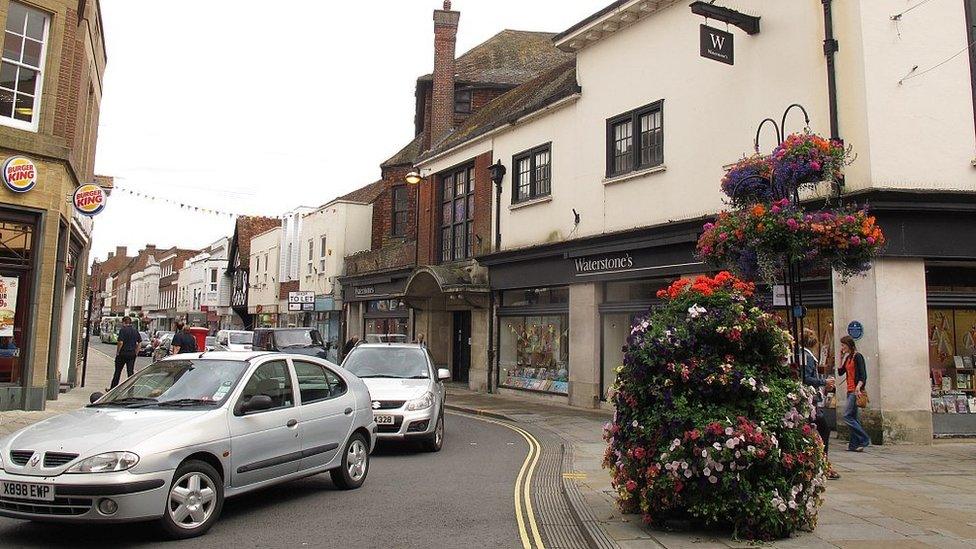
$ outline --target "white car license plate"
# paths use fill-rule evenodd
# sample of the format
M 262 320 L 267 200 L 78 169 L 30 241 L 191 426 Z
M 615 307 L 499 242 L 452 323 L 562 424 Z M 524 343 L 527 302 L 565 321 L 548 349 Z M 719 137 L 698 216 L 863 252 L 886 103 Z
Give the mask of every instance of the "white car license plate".
M 17 482 L 3 481 L 0 485 L 0 493 L 3 497 L 45 501 L 53 501 L 55 498 L 54 490 L 52 485 L 36 484 Z
M 375 422 L 379 425 L 394 425 L 395 423 L 394 416 L 388 415 L 374 415 Z

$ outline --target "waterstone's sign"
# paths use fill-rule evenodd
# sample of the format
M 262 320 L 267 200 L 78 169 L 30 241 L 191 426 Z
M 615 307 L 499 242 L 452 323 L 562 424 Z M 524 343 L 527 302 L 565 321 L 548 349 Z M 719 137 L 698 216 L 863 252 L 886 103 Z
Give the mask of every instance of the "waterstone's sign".
M 734 66 L 734 38 L 731 33 L 710 27 L 702 23 L 700 26 L 700 54 L 702 57 L 714 60 Z
M 576 276 L 620 271 L 633 268 L 634 264 L 632 256 L 628 253 L 623 254 L 609 255 L 596 257 L 575 258 Z
M 367 286 L 363 287 L 355 287 L 355 295 L 360 296 L 371 295 L 375 293 L 375 288 L 372 286 Z

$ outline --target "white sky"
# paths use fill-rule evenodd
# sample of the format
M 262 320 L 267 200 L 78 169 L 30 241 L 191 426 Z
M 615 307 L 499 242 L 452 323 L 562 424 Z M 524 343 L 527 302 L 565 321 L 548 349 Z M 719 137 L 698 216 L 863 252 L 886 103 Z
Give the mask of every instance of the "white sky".
M 249 214 L 278 215 L 298 205 L 316 206 L 379 178 L 379 164 L 412 139 L 415 78 L 431 71 L 433 62 L 432 10 L 442 5 L 440 0 L 275 0 L 101 0 L 108 56 L 101 111 L 95 173 L 114 176 L 119 186 L 200 206 Z M 93 257 L 101 259 L 118 245 L 127 245 L 131 254 L 149 242 L 161 247 L 200 248 L 233 231 L 233 221 L 115 192 L 95 223 Z M 459 55 L 505 28 L 559 32 L 608 4 L 611 0 L 455 0 L 452 8 L 461 12 L 457 51 Z

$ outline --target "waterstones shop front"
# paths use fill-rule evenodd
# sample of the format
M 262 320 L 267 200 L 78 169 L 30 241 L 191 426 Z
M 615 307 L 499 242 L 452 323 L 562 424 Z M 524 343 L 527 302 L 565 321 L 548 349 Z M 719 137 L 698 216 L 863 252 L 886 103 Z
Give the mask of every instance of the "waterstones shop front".
M 814 349 L 825 375 L 834 369 L 839 338 L 850 333 L 867 361 L 870 404 L 861 418 L 875 442 L 890 440 L 931 441 L 933 437 L 976 436 L 976 237 L 976 193 L 871 192 L 855 196 L 858 202 L 868 201 L 889 242 L 867 275 L 842 283 L 828 273 L 810 274 L 804 281 L 805 326 L 817 333 L 819 344 Z M 604 406 L 633 320 L 656 302 L 656 292 L 677 278 L 712 271 L 696 259 L 694 251 L 701 221 L 673 224 L 526 249 L 500 252 L 478 259 L 487 268 L 496 303 L 494 379 L 499 392 L 560 401 L 586 408 Z M 775 288 L 758 288 L 757 297 L 782 315 L 784 305 Z M 844 403 L 846 389 L 840 381 L 837 401 Z

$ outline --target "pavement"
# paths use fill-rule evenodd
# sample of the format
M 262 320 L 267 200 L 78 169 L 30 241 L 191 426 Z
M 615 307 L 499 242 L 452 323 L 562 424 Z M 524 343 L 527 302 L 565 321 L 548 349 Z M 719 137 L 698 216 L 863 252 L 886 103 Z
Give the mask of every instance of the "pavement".
M 768 548 L 951 548 L 976 547 L 976 443 L 965 441 L 936 441 L 931 445 L 897 444 L 871 447 L 862 453 L 846 452 L 844 444 L 834 440 L 830 459 L 842 478 L 829 483 L 817 528 L 812 532 L 801 532 L 793 538 L 757 545 Z M 579 520 L 592 523 L 590 545 L 596 547 L 693 549 L 713 549 L 751 547 L 750 543 L 730 539 L 729 532 L 664 531 L 645 528 L 638 515 L 622 515 L 616 507 L 609 477 L 601 465 L 605 444 L 602 439 L 602 427 L 612 414 L 602 410 L 582 410 L 554 404 L 528 402 L 507 396 L 478 394 L 452 385 L 449 391 L 449 405 L 461 410 L 501 418 L 547 430 L 564 441 L 568 457 L 563 472 L 565 491 L 571 501 L 577 493 L 586 505 L 576 513 Z

